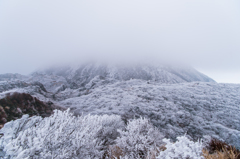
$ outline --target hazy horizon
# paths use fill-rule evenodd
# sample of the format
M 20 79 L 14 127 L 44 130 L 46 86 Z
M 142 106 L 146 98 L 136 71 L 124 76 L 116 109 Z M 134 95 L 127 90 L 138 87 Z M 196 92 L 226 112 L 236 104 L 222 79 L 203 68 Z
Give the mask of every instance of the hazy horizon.
M 108 0 L 98 1 L 91 0 L 87 1 L 81 1 L 75 0 L 71 1 L 55 0 L 50 1 L 46 0 L 38 1 L 24 0 L 20 1 L 14 0 L 2 0 L 0 4 L 0 74 L 7 73 L 13 73 L 28 74 L 38 69 L 56 64 L 93 60 L 138 62 L 153 61 L 166 61 L 172 64 L 177 63 L 183 63 L 189 65 L 218 82 L 225 83 L 240 83 L 240 1 L 236 0 L 219 0 L 210 1 L 204 0 L 194 1 L 184 0 L 180 1 L 176 0 L 163 1 L 153 0 L 148 1 L 138 0 L 132 0 L 112 1 Z

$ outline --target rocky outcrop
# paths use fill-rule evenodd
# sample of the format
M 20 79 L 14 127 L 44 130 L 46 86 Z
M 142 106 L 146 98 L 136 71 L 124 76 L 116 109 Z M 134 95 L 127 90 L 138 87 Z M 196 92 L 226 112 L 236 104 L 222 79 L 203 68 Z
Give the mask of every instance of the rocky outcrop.
M 25 114 L 29 114 L 31 116 L 35 115 L 39 115 L 43 117 L 46 117 L 51 115 L 55 107 L 52 102 L 43 102 L 39 100 L 35 97 L 33 97 L 29 94 L 23 93 L 18 93 L 16 92 L 11 95 L 6 95 L 6 97 L 2 99 L 0 99 L 0 122 L 1 128 L 6 122 L 20 118 Z

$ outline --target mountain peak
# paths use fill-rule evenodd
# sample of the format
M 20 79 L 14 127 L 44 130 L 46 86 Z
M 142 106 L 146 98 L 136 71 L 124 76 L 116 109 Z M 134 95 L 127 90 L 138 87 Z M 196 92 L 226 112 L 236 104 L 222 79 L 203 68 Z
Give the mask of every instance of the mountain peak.
M 90 80 L 96 76 L 101 76 L 105 78 L 110 78 L 118 80 L 128 80 L 132 79 L 151 80 L 163 83 L 172 83 L 191 82 L 195 81 L 210 82 L 215 82 L 212 79 L 192 68 L 191 67 L 183 66 L 162 65 L 158 64 L 127 64 L 123 65 L 119 64 L 109 64 L 91 63 L 87 63 L 89 64 L 84 64 L 72 67 L 73 66 L 62 67 L 57 69 L 52 68 L 45 71 L 45 73 L 63 76 L 69 79 L 88 79 Z

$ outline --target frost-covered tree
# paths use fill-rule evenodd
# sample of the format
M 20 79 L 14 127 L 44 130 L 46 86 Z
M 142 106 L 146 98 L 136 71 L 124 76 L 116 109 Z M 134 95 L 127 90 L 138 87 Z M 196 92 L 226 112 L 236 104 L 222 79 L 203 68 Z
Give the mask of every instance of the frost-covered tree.
M 163 143 L 164 141 L 166 143 L 165 148 L 166 146 L 166 150 L 164 151 L 160 151 L 160 153 L 157 159 L 203 159 L 202 152 L 202 147 L 203 149 L 202 142 L 198 141 L 199 142 L 194 142 L 190 140 L 185 136 L 180 136 L 182 137 L 177 137 L 177 141 L 174 143 L 170 142 L 170 140 L 168 139 L 163 139 Z
M 125 156 L 128 156 L 128 158 L 145 158 L 150 150 L 155 150 L 161 145 L 162 137 L 163 137 L 159 131 L 152 125 L 148 119 L 144 118 L 140 118 L 138 119 L 134 119 L 128 122 L 128 123 L 125 130 L 118 130 L 121 136 L 116 139 L 117 145 L 119 147 L 122 149 Z
M 4 135 L 0 140 L 5 151 L 7 156 L 11 158 L 56 158 L 60 159 L 65 158 L 101 158 L 106 150 L 107 148 L 107 144 L 113 143 L 118 134 L 117 129 L 121 129 L 124 125 L 122 121 L 120 116 L 112 115 L 105 115 L 101 116 L 95 115 L 91 115 L 76 117 L 69 113 L 69 110 L 63 112 L 58 110 L 55 110 L 54 114 L 47 118 L 41 119 L 43 118 L 35 116 L 28 119 L 28 116 L 24 116 L 23 118 L 7 123 L 1 130 Z
M 177 158 L 180 159 L 202 159 L 202 143 L 190 141 L 187 137 L 183 136 L 177 138 L 178 142 L 171 143 L 169 139 L 161 139 L 163 138 L 160 132 L 151 124 L 149 120 L 145 118 L 133 119 L 125 126 L 120 116 L 116 115 L 90 115 L 74 116 L 68 111 L 70 110 L 64 111 L 55 110 L 52 116 L 44 118 L 37 116 L 30 117 L 26 114 L 20 119 L 6 123 L 0 132 L 4 134 L 0 139 L 0 149 L 4 149 L 6 158 L 23 159 L 23 158 L 44 159 L 49 159 L 53 158 L 62 159 L 94 159 L 120 157 L 123 159 L 131 159 L 142 158 L 147 159 L 153 156 L 159 159 Z M 166 143 L 164 152 L 160 148 L 164 142 Z

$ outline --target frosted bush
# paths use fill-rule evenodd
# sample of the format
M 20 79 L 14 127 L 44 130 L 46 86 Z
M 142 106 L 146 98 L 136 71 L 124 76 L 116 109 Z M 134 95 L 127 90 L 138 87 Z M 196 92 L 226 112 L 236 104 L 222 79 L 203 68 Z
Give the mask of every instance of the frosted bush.
M 1 131 L 4 135 L 0 140 L 5 151 L 7 156 L 11 158 L 56 158 L 60 159 L 64 158 L 101 158 L 107 148 L 107 144 L 112 144 L 118 135 L 117 128 L 121 129 L 124 125 L 120 117 L 115 115 L 105 115 L 101 116 L 95 115 L 91 115 L 76 117 L 69 113 L 69 110 L 63 112 L 58 110 L 55 110 L 54 114 L 47 118 L 36 117 L 36 116 L 29 118 L 26 116 L 18 120 L 7 123 Z
M 202 155 L 201 157 L 203 147 L 201 142 L 200 141 L 196 142 L 191 141 L 185 136 L 181 136 L 183 137 L 177 137 L 178 142 L 177 140 L 175 143 L 171 143 L 169 139 L 163 139 L 163 142 L 167 143 L 166 144 L 166 150 L 164 151 L 160 151 L 160 153 L 157 159 L 195 159 L 203 159 Z
M 161 144 L 162 135 L 160 133 L 149 121 L 149 120 L 144 118 L 140 118 L 138 119 L 134 119 L 128 123 L 125 130 L 118 130 L 121 136 L 116 139 L 117 145 L 117 146 L 121 148 L 124 154 L 129 158 L 145 158 L 150 150 L 156 150 Z
M 18 119 L 14 121 L 11 121 L 5 124 L 3 128 L 0 131 L 0 133 L 2 133 L 5 135 L 1 138 L 0 139 L 0 146 L 3 147 L 9 142 L 13 139 L 14 139 L 18 136 L 20 132 L 25 130 L 31 127 L 33 127 L 38 123 L 42 121 L 42 117 L 40 116 L 35 116 L 31 118 L 29 118 L 29 115 L 23 115 L 22 118 Z
M 12 158 L 21 159 L 25 158 L 42 159 L 48 159 L 52 158 L 63 159 L 81 158 L 79 159 L 98 158 L 111 158 L 115 156 L 113 153 L 111 155 L 111 148 L 118 150 L 118 156 L 123 159 L 150 158 L 157 155 L 157 159 L 168 159 L 172 158 L 185 159 L 202 159 L 201 153 L 203 147 L 201 142 L 196 142 L 190 141 L 187 137 L 183 136 L 177 138 L 178 142 L 171 143 L 169 139 L 162 139 L 162 136 L 158 130 L 145 118 L 134 119 L 128 122 L 127 126 L 124 128 L 124 124 L 120 116 L 114 115 L 91 115 L 76 117 L 71 114 L 68 110 L 63 112 L 56 109 L 51 117 L 44 118 L 37 116 L 30 117 L 26 114 L 20 119 L 6 123 L 4 127 L 0 131 L 4 136 L 0 138 L 0 148 L 3 148 L 6 154 L 4 158 Z M 158 147 L 162 146 L 163 142 L 166 142 L 166 151 L 159 151 Z M 106 153 L 109 148 L 108 154 Z

